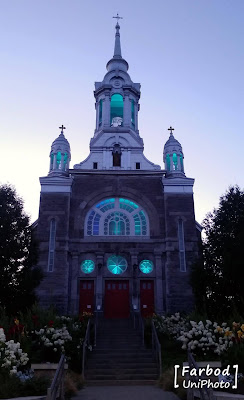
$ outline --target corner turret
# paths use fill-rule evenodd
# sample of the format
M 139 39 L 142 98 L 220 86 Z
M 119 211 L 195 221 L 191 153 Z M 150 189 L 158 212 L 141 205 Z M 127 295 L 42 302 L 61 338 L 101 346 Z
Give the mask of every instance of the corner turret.
M 163 159 L 167 173 L 166 177 L 167 176 L 174 177 L 185 176 L 184 169 L 184 163 L 183 161 L 184 157 L 181 144 L 176 140 L 174 136 L 172 131 L 175 129 L 171 127 L 168 129 L 170 132 L 170 136 L 164 147 L 164 152 Z
M 60 135 L 56 138 L 52 144 L 51 148 L 50 157 L 50 162 L 49 175 L 68 175 L 69 167 L 69 165 L 71 158 L 70 146 L 68 141 L 65 137 L 62 130 L 66 129 L 63 125 L 58 129 L 62 129 Z

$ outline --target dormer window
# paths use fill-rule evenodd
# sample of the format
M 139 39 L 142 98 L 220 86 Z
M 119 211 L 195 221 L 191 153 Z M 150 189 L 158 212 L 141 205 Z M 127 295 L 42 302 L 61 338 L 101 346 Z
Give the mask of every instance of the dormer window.
M 121 149 L 119 145 L 117 144 L 116 144 L 113 149 L 112 156 L 113 154 L 113 167 L 121 167 Z

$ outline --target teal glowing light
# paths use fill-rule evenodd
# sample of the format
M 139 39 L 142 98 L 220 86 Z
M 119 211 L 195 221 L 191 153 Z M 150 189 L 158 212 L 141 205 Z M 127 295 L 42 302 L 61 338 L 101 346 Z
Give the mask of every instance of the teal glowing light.
M 95 263 L 91 260 L 84 260 L 81 264 L 81 269 L 83 273 L 88 274 L 93 272 L 95 268 Z
M 148 274 L 152 272 L 154 267 L 152 261 L 148 260 L 143 260 L 139 265 L 139 267 L 140 271 L 144 273 L 144 274 Z
M 138 205 L 135 203 L 127 199 L 121 198 L 119 200 L 119 205 L 121 209 L 124 209 L 131 213 L 132 212 L 138 208 Z
M 125 272 L 127 268 L 127 262 L 124 257 L 113 255 L 108 258 L 107 265 L 108 270 L 113 274 L 117 275 Z
M 61 163 L 61 153 L 59 150 L 57 153 L 56 160 L 57 164 L 57 168 L 60 169 Z
M 123 99 L 122 95 L 118 94 L 113 94 L 111 98 L 110 113 L 110 123 L 112 123 L 112 119 L 115 117 L 121 117 L 123 120 Z
M 173 160 L 174 170 L 175 170 L 179 169 L 177 167 L 178 162 L 177 155 L 176 153 L 173 153 Z

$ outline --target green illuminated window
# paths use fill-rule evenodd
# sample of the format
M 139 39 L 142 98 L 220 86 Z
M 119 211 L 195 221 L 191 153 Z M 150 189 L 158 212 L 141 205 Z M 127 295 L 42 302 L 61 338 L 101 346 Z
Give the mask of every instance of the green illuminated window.
M 99 103 L 99 125 L 101 125 L 102 121 L 102 112 L 103 104 L 103 100 L 100 100 Z
M 135 103 L 133 99 L 131 101 L 131 121 L 132 127 L 135 127 Z
M 114 208 L 115 203 L 115 199 L 113 198 L 109 198 L 111 199 L 106 199 L 102 201 L 96 205 L 96 208 L 100 209 L 103 213 L 108 210 Z
M 61 151 L 57 152 L 56 160 L 57 164 L 57 168 L 60 169 L 61 167 L 61 152 L 59 152 Z
M 166 159 L 167 170 L 170 171 L 170 156 L 171 155 L 167 154 Z
M 66 170 L 66 168 L 68 157 L 68 155 L 65 151 L 64 158 L 64 170 Z
M 118 117 L 119 117 L 123 119 L 123 99 L 122 95 L 118 94 L 113 94 L 111 98 L 110 111 L 110 123 L 112 123 L 113 118 Z
M 179 168 L 177 166 L 178 164 L 177 154 L 175 153 L 173 153 L 173 169 L 176 170 Z
M 140 271 L 146 274 L 150 273 L 152 272 L 154 267 L 152 261 L 148 260 L 144 260 L 140 262 L 139 267 Z
M 138 208 L 138 205 L 135 203 L 131 201 L 126 199 L 120 198 L 119 200 L 119 204 L 121 209 L 124 209 L 131 213 L 132 212 Z
M 118 212 L 113 212 L 109 214 L 108 215 L 104 221 L 104 235 L 130 235 L 130 223 L 129 219 L 124 213 Z
M 107 265 L 108 270 L 112 273 L 116 275 L 121 274 L 125 272 L 127 268 L 127 262 L 124 257 L 113 255 L 108 258 Z
M 81 264 L 81 269 L 83 273 L 88 274 L 93 272 L 95 268 L 95 263 L 91 260 L 84 260 Z

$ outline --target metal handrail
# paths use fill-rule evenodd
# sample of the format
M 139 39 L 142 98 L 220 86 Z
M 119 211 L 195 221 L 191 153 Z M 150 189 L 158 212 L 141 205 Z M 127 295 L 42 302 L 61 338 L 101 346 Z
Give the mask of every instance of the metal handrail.
M 214 397 L 212 388 L 208 388 L 204 386 L 198 385 L 201 387 L 198 387 L 199 392 L 201 400 L 212 400 Z M 192 367 L 198 371 L 199 369 L 197 363 L 194 358 L 192 353 L 188 349 L 188 362 L 190 371 Z M 201 373 L 196 376 L 195 375 L 191 376 L 191 379 L 197 383 L 201 380 L 206 380 L 207 378 L 205 374 Z M 195 397 L 192 389 L 188 389 L 187 392 L 187 399 L 189 400 Z
M 161 344 L 160 344 L 156 330 L 153 319 L 152 319 L 151 323 L 152 329 L 152 349 L 154 353 L 155 351 L 156 358 L 158 362 L 159 368 L 159 377 L 161 376 L 162 372 L 162 359 L 161 348 Z
M 133 310 L 132 312 L 131 310 L 131 318 L 133 323 L 133 327 L 134 329 L 138 329 L 140 331 L 142 339 L 142 343 L 144 347 L 144 330 L 145 328 L 144 321 L 141 315 L 137 310 L 137 312 Z
M 60 359 L 55 375 L 51 384 L 51 387 L 47 389 L 47 395 L 46 400 L 55 400 L 58 398 L 61 400 L 65 400 L 64 393 L 64 380 L 65 362 L 65 358 L 64 354 L 63 354 Z
M 91 320 L 89 319 L 86 330 L 85 338 L 83 343 L 83 347 L 82 362 L 82 378 L 85 379 L 85 373 L 84 375 L 85 367 L 86 350 L 87 347 L 90 343 L 90 322 Z

